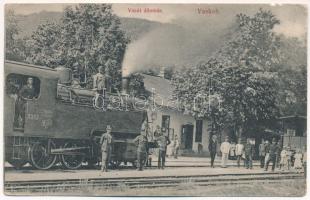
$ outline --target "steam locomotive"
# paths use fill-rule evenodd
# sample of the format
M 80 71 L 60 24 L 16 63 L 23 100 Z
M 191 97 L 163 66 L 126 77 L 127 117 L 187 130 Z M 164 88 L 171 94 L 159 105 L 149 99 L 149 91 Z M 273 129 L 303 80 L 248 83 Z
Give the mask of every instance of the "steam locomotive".
M 72 88 L 71 84 L 71 69 L 60 67 L 53 69 L 45 67 L 9 61 L 5 61 L 4 69 L 5 75 L 4 109 L 4 128 L 5 150 L 5 160 L 16 168 L 20 168 L 28 163 L 37 169 L 49 169 L 59 163 L 65 168 L 70 169 L 78 169 L 84 162 L 89 165 L 93 165 L 99 161 L 100 155 L 100 151 L 98 140 L 108 124 L 112 127 L 112 134 L 114 141 L 111 159 L 111 164 L 115 165 L 119 165 L 122 161 L 135 163 L 136 159 L 136 148 L 132 141 L 136 136 L 140 134 L 141 127 L 147 124 L 147 114 L 145 110 L 132 110 L 110 109 L 105 106 L 105 109 L 98 109 L 94 104 L 95 91 L 79 88 Z M 36 93 L 33 98 L 20 100 L 20 96 L 18 92 L 22 87 L 26 85 L 29 77 L 33 79 L 33 90 Z M 107 93 L 105 96 L 113 95 L 121 97 L 121 94 L 117 94 Z

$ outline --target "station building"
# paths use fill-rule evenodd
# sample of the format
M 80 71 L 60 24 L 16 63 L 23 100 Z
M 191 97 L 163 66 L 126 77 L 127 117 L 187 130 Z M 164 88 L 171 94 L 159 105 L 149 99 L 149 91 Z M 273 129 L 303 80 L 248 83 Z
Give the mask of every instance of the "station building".
M 205 156 L 209 155 L 208 147 L 209 141 L 209 134 L 207 130 L 208 126 L 208 121 L 205 119 L 195 119 L 192 115 L 184 113 L 179 107 L 178 102 L 172 100 L 173 88 L 170 81 L 160 76 L 155 76 L 147 75 L 143 74 L 144 78 L 144 85 L 146 90 L 151 93 L 153 100 L 153 110 L 151 107 L 148 117 L 151 129 L 154 134 L 157 126 L 163 127 L 171 141 L 177 134 L 180 144 L 180 149 L 179 153 L 183 155 L 201 156 Z M 202 152 L 198 155 L 198 146 L 202 147 Z

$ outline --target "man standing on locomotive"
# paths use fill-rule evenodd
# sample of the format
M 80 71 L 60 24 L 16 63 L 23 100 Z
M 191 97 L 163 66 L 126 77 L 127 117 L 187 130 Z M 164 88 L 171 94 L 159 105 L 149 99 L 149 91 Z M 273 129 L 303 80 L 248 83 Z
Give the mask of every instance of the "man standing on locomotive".
M 146 131 L 145 129 L 141 129 L 141 134 L 134 139 L 134 143 L 136 144 L 137 148 L 137 168 L 138 171 L 142 171 L 143 170 L 143 166 L 147 157 L 147 146 L 148 140 L 146 136 Z
M 93 76 L 93 89 L 98 90 L 96 91 L 99 91 L 97 92 L 102 94 L 102 91 L 99 90 L 102 90 L 105 86 L 105 81 L 104 68 L 103 66 L 99 66 L 98 71 L 98 73 Z
M 102 156 L 102 160 L 101 171 L 104 172 L 104 171 L 107 172 L 108 170 L 108 165 L 110 156 L 112 149 L 112 138 L 113 140 L 111 133 L 111 126 L 107 124 L 106 133 L 102 134 L 101 138 L 100 139 L 101 150 Z
M 95 106 L 100 108 L 103 107 L 104 103 L 103 98 L 101 98 L 105 96 L 105 81 L 104 68 L 103 66 L 99 66 L 97 74 L 93 76 L 93 90 L 97 91 L 96 92 L 95 98 L 94 101 Z

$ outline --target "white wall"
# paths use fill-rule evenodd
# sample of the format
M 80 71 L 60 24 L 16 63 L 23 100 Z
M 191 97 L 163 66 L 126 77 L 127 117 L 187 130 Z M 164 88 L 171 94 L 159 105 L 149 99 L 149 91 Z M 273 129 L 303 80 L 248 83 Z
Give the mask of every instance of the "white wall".
M 157 111 L 157 115 L 156 119 L 152 122 L 153 130 L 154 132 L 155 130 L 157 125 L 161 126 L 162 120 L 162 116 L 165 115 L 169 115 L 170 117 L 170 128 L 174 128 L 174 133 L 178 135 L 179 138 L 181 138 L 182 125 L 188 124 L 192 124 L 194 126 L 193 133 L 193 146 L 192 150 L 196 152 L 198 151 L 198 142 L 195 142 L 196 128 L 196 121 L 193 117 L 189 115 L 185 115 L 181 112 L 168 109 L 163 110 Z M 208 153 L 209 135 L 207 131 L 208 124 L 207 120 L 203 120 L 202 139 L 203 151 Z M 151 122 L 151 119 L 149 115 L 149 119 Z

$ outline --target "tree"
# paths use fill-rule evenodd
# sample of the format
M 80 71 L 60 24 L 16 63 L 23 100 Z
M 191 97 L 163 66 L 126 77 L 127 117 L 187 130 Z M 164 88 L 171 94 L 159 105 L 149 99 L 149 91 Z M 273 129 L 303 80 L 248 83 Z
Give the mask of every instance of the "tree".
M 62 64 L 61 62 L 60 51 L 61 26 L 53 22 L 47 22 L 47 23 L 39 25 L 37 29 L 33 33 L 30 40 L 26 42 L 29 52 L 25 54 L 27 55 L 26 61 L 36 64 L 50 67 L 54 68 Z
M 90 88 L 91 76 L 97 72 L 99 66 L 104 66 L 106 72 L 111 78 L 113 87 L 120 87 L 121 79 L 121 65 L 126 46 L 129 41 L 125 36 L 123 32 L 120 28 L 120 21 L 118 17 L 112 13 L 111 5 L 107 4 L 81 4 L 77 6 L 70 6 L 65 9 L 63 17 L 60 24 L 51 23 L 43 24 L 33 33 L 30 44 L 34 46 L 32 52 L 32 56 L 28 57 L 29 61 L 35 64 L 42 64 L 51 67 L 55 67 L 61 64 L 72 69 L 75 63 L 80 67 L 79 73 L 83 73 L 86 78 L 87 86 Z
M 6 14 L 5 33 L 5 51 L 6 59 L 12 60 L 19 61 L 23 60 L 25 56 L 23 53 L 24 48 L 24 44 L 21 39 L 18 39 L 17 37 L 19 33 L 19 28 L 17 22 L 17 18 L 13 10 L 8 10 Z
M 231 41 L 229 41 L 225 47 L 221 48 L 220 52 L 217 55 L 220 61 L 226 65 L 231 65 L 238 64 L 242 58 L 246 59 L 248 63 L 251 63 L 257 67 L 260 67 L 264 70 L 270 71 L 274 71 L 278 67 L 281 60 L 281 51 L 279 51 L 280 44 L 280 37 L 276 35 L 273 31 L 274 26 L 280 23 L 278 19 L 269 11 L 260 9 L 253 17 L 242 14 L 238 14 L 236 17 L 238 28 L 234 37 Z
M 277 105 L 279 108 L 281 116 L 294 115 L 300 115 L 307 116 L 307 70 L 306 66 L 298 66 L 299 70 L 293 69 L 287 69 L 279 71 L 279 77 L 280 81 L 277 84 Z
M 280 48 L 282 56 L 282 60 L 279 69 L 278 67 L 279 80 L 277 84 L 277 104 L 279 108 L 281 116 L 290 115 L 301 115 L 306 116 L 307 104 L 307 51 L 306 44 L 296 38 L 288 38 L 281 35 L 281 44 Z

